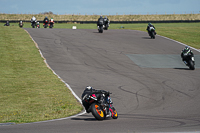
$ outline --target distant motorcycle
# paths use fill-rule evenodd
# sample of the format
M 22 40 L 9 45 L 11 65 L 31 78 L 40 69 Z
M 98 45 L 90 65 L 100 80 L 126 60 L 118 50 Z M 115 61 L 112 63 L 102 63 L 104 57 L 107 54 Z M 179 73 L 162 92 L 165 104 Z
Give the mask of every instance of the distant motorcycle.
M 38 21 L 36 27 L 36 28 L 40 28 L 40 25 Z
M 54 20 L 52 19 L 50 19 L 49 24 L 49 28 L 53 28 L 54 22 Z
M 109 24 L 108 22 L 107 24 L 103 25 L 103 29 L 106 30 L 108 30 Z
M 48 27 L 48 21 L 47 18 L 43 24 L 43 27 L 46 28 Z
M 104 23 L 103 28 L 104 30 L 108 30 L 109 25 L 110 21 L 106 18 L 105 20 L 104 18 Z
M 33 29 L 34 27 L 35 29 L 36 23 L 34 20 L 31 25 Z
M 150 27 L 149 30 L 149 36 L 154 39 L 155 39 L 155 34 L 156 36 L 155 32 L 155 28 L 154 27 Z
M 19 27 L 22 28 L 23 26 L 23 22 L 21 20 L 19 23 Z
M 87 112 L 92 112 L 92 115 L 98 120 L 104 120 L 106 118 L 110 118 L 108 117 L 115 119 L 119 118 L 118 117 L 117 111 L 116 110 L 113 106 L 113 103 L 110 97 L 110 94 L 113 94 L 107 91 L 101 90 L 99 91 L 95 91 L 97 92 L 90 94 L 92 95 L 86 94 L 82 97 L 82 101 L 83 100 L 89 104 L 89 108 Z M 101 98 L 97 95 L 102 95 L 100 96 L 104 98 L 103 99 L 99 99 Z
M 31 24 L 32 28 L 35 28 L 37 21 L 35 17 L 34 16 L 31 20 Z
M 190 53 L 184 53 L 183 56 L 185 60 L 183 61 L 186 65 L 187 66 L 192 70 L 196 69 L 195 68 L 195 61 L 193 55 L 192 57 Z
M 5 25 L 4 23 L 4 26 L 10 26 L 9 21 L 7 21 Z
M 98 29 L 99 33 L 103 33 L 103 28 L 104 24 L 103 19 L 99 21 L 98 24 Z
M 53 23 L 51 21 L 49 24 L 49 28 L 53 28 Z

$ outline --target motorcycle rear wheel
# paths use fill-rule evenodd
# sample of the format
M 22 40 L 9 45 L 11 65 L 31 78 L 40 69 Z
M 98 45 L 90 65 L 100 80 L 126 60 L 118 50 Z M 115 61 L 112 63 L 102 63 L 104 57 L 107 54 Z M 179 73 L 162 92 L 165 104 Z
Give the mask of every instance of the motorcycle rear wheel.
M 104 120 L 105 118 L 104 112 L 103 111 L 98 104 L 94 103 L 91 105 L 91 111 L 94 117 L 98 120 Z

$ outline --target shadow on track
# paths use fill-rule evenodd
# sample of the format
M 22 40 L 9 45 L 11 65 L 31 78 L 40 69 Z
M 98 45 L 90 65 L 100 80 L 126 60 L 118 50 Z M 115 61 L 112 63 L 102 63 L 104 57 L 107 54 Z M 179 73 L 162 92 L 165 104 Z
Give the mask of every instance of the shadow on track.
M 94 118 L 71 118 L 71 120 L 78 120 L 91 121 L 99 121 Z
M 184 70 L 191 70 L 188 68 L 175 68 L 173 69 Z
M 152 39 L 149 37 L 141 37 L 144 39 Z

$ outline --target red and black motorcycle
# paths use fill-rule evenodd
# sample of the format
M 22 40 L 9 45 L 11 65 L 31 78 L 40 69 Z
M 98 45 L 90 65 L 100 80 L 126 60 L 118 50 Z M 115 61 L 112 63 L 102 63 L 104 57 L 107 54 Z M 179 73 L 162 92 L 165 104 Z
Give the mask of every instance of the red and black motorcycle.
M 49 24 L 49 28 L 53 28 L 54 24 L 54 20 L 52 19 L 50 19 Z
M 44 28 L 47 28 L 48 26 L 49 21 L 46 19 L 45 18 L 43 25 Z
M 103 120 L 110 117 L 111 118 L 116 119 L 118 118 L 118 114 L 116 110 L 113 106 L 113 103 L 110 97 L 110 92 L 102 90 L 94 90 L 96 91 L 90 94 L 84 94 L 82 98 L 83 105 L 85 108 L 86 104 L 88 106 L 86 112 L 87 110 L 87 114 L 88 113 L 92 112 L 92 115 L 98 120 Z

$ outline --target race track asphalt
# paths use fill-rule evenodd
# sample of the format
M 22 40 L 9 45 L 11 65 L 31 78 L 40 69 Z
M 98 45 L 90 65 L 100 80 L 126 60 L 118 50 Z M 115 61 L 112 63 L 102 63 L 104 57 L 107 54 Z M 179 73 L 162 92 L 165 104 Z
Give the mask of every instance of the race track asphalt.
M 196 61 L 196 68 L 194 71 L 190 70 L 184 64 L 179 57 L 184 45 L 157 35 L 155 39 L 150 39 L 146 32 L 130 30 L 110 30 L 106 31 L 102 34 L 93 29 L 78 29 L 74 30 L 70 29 L 35 29 L 27 28 L 27 30 L 38 45 L 42 53 L 50 67 L 66 82 L 70 85 L 74 92 L 80 97 L 85 87 L 89 85 L 96 89 L 103 89 L 112 92 L 111 98 L 119 115 L 119 119 L 109 119 L 102 121 L 98 121 L 90 114 L 85 114 L 75 117 L 62 120 L 15 125 L 4 126 L 0 126 L 1 133 L 67 133 L 91 133 L 110 132 L 114 133 L 141 132 L 189 132 L 200 131 L 200 56 L 200 52 L 193 50 Z

